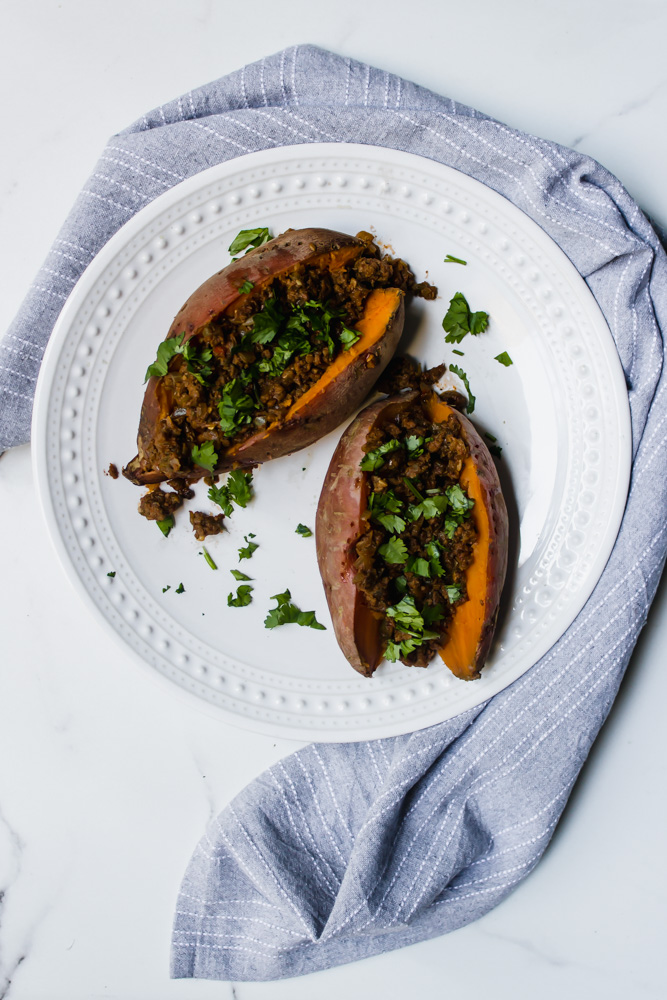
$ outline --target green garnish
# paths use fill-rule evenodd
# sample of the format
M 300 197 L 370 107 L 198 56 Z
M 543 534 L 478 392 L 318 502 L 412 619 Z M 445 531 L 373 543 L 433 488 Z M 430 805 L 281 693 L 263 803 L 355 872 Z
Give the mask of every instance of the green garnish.
M 275 595 L 270 599 L 278 601 L 276 608 L 270 609 L 264 622 L 265 627 L 271 629 L 286 624 L 293 623 L 319 630 L 325 630 L 325 626 L 316 621 L 316 615 L 314 611 L 303 612 L 296 605 L 291 602 L 291 594 L 288 588 L 284 593 Z
M 241 571 L 236 569 L 231 569 L 230 571 L 231 573 L 237 581 L 249 581 L 253 579 Z
M 254 588 L 246 584 L 247 585 L 242 585 L 237 588 L 236 596 L 235 598 L 233 592 L 228 594 L 227 603 L 229 607 L 241 607 L 249 605 L 252 600 L 252 593 Z
M 233 470 L 229 475 L 225 484 L 221 486 L 213 486 L 209 488 L 208 498 L 222 508 L 226 516 L 231 516 L 234 502 L 244 509 L 253 495 L 252 482 L 253 477 L 252 472 L 244 472 L 240 470 Z
M 183 583 L 181 582 L 177 588 L 176 587 L 175 593 L 180 594 L 184 593 L 185 589 Z
M 202 553 L 206 561 L 212 570 L 216 570 L 218 569 L 217 565 L 214 561 L 207 549 L 203 545 L 202 549 Z
M 218 458 L 214 445 L 212 441 L 205 441 L 202 446 L 193 445 L 191 451 L 192 458 L 195 463 L 206 470 L 212 475 L 216 464 L 217 464 Z
M 407 560 L 407 571 L 426 578 L 430 578 L 430 566 L 428 560 L 417 556 L 412 556 Z
M 206 345 L 200 348 L 190 340 L 184 343 L 185 331 L 178 336 L 167 339 L 160 344 L 157 349 L 156 361 L 147 368 L 144 383 L 152 376 L 162 377 L 167 374 L 169 363 L 174 356 L 179 354 L 184 357 L 188 371 L 202 384 L 206 384 L 206 380 L 212 375 L 212 369 L 208 363 L 212 357 L 212 349 Z
M 490 452 L 494 457 L 501 458 L 502 456 L 502 447 L 498 445 L 494 444 L 489 444 L 488 448 Z
M 242 381 L 235 377 L 225 384 L 223 389 L 222 398 L 218 404 L 218 410 L 220 418 L 220 425 L 224 435 L 229 438 L 234 436 L 238 431 L 240 427 L 249 424 L 252 418 L 251 414 L 257 407 L 257 403 L 247 393 Z
M 497 439 L 494 435 L 488 432 L 485 432 L 485 437 L 490 441 L 496 443 Z
M 166 593 L 172 587 L 169 585 L 166 586 L 162 588 L 162 593 Z
M 229 246 L 228 250 L 233 256 L 243 251 L 247 253 L 254 248 L 261 246 L 272 238 L 268 227 L 259 228 L 240 231 Z
M 157 526 L 161 531 L 166 538 L 174 526 L 175 521 L 173 515 L 168 515 L 166 518 L 156 521 Z
M 295 532 L 304 538 L 311 537 L 313 533 L 311 529 L 306 526 L 306 525 L 299 523 L 297 527 Z
M 347 326 L 341 321 L 341 330 L 339 337 L 344 350 L 348 350 L 361 338 L 361 334 L 357 331 Z
M 471 391 L 468 377 L 464 370 L 455 365 L 450 365 L 449 370 L 458 376 L 463 382 L 468 395 L 468 403 L 466 407 L 466 412 L 470 414 L 474 411 L 476 398 Z
M 446 588 L 447 596 L 450 603 L 454 603 L 461 598 L 461 589 L 457 584 L 447 585 Z
M 271 342 L 279 332 L 284 320 L 284 316 L 277 306 L 276 299 L 272 298 L 266 301 L 262 310 L 253 316 L 253 329 L 247 336 L 248 343 L 264 345 Z
M 427 640 L 438 638 L 439 633 L 425 629 L 425 616 L 417 610 L 413 596 L 404 596 L 398 604 L 387 609 L 387 616 L 394 619 L 397 629 L 402 633 L 407 633 L 408 638 L 399 642 L 389 642 L 384 657 L 391 661 L 395 661 L 410 654 Z M 430 623 L 436 620 L 434 612 L 441 606 L 436 606 L 429 614 Z
M 247 535 L 244 535 L 244 539 L 247 544 L 245 547 L 238 548 L 239 560 L 247 559 L 251 558 L 255 550 L 260 546 L 258 544 L 248 540 L 257 537 L 252 532 Z
M 464 352 L 461 351 L 457 349 L 452 349 L 452 353 L 463 357 L 464 356 L 465 356 Z
M 438 542 L 434 540 L 427 544 L 426 548 L 426 552 L 429 558 L 429 563 L 430 575 L 434 577 L 442 577 L 445 571 L 440 561 L 440 556 L 442 549 Z
M 250 292 L 254 287 L 254 283 L 246 279 L 239 287 L 238 291 L 242 294 L 246 294 Z
M 423 502 L 424 498 L 411 481 L 407 477 L 403 477 L 403 481 L 404 483 L 417 499 L 418 501 Z
M 107 577 L 112 578 L 114 578 L 116 574 L 116 571 L 111 571 L 107 573 Z
M 442 322 L 443 328 L 446 332 L 445 342 L 450 343 L 459 343 L 467 333 L 477 335 L 485 331 L 488 327 L 489 317 L 487 313 L 482 311 L 472 313 L 464 294 L 457 291 L 450 301 L 449 308 Z
M 401 443 L 397 440 L 393 438 L 376 448 L 368 452 L 362 460 L 359 467 L 363 471 L 373 471 L 383 466 L 386 455 L 402 447 Z
M 392 536 L 389 540 L 378 548 L 379 555 L 389 564 L 405 564 L 407 560 L 408 556 L 406 545 L 402 539 L 396 536 Z
M 459 258 L 455 257 L 450 254 L 447 254 L 444 260 L 445 263 L 455 263 L 463 265 L 467 265 L 466 261 Z
M 503 352 L 494 358 L 494 359 L 503 365 L 507 367 L 512 366 L 513 362 L 511 358 L 507 352 Z
M 399 534 L 405 529 L 406 521 L 399 515 L 402 510 L 402 503 L 391 490 L 384 493 L 373 493 L 369 494 L 368 507 L 371 518 L 391 533 Z

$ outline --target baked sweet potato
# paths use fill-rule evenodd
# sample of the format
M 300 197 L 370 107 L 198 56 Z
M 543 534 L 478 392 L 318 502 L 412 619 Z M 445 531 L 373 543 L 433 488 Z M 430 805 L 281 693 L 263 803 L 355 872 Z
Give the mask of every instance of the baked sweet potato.
M 405 292 L 425 294 L 403 261 L 383 257 L 368 233 L 355 237 L 323 229 L 291 230 L 240 258 L 209 279 L 192 294 L 176 316 L 158 355 L 145 391 L 138 433 L 138 454 L 122 471 L 134 484 L 147 485 L 175 479 L 189 482 L 233 468 L 252 466 L 308 446 L 343 422 L 362 402 L 392 356 L 402 333 Z
M 318 562 L 337 639 L 344 656 L 357 671 L 370 678 L 383 657 L 425 667 L 437 651 L 454 675 L 467 681 L 478 677 L 490 649 L 507 565 L 508 526 L 507 513 L 494 463 L 482 439 L 468 418 L 426 386 L 375 402 L 361 412 L 345 432 L 331 460 L 315 518 Z

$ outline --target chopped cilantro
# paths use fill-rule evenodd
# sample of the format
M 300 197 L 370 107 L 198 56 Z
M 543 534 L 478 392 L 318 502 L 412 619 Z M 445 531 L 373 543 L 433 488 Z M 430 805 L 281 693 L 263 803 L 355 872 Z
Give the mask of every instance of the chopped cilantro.
M 476 398 L 472 393 L 467 375 L 463 369 L 455 365 L 450 365 L 449 367 L 450 371 L 457 375 L 463 382 L 468 394 L 468 403 L 466 407 L 466 412 L 470 414 L 474 411 Z
M 166 593 L 172 587 L 169 585 L 166 586 L 162 588 L 162 593 Z
M 227 603 L 229 607 L 241 607 L 249 605 L 252 600 L 252 593 L 254 588 L 244 583 L 237 588 L 236 596 L 235 598 L 233 592 L 228 594 Z
M 246 279 L 239 287 L 238 291 L 242 294 L 246 294 L 250 292 L 254 287 L 254 283 Z
M 212 475 L 218 460 L 218 456 L 216 452 L 212 441 L 205 441 L 202 446 L 193 445 L 191 451 L 192 458 L 195 463 L 206 470 Z
M 202 548 L 202 553 L 207 563 L 211 569 L 216 570 L 218 569 L 217 564 L 216 564 L 208 551 L 204 545 Z
M 389 540 L 378 548 L 379 555 L 389 564 L 402 564 L 406 563 L 408 556 L 407 549 L 403 540 L 396 536 L 392 536 Z
M 497 438 L 492 434 L 488 432 L 485 432 L 485 436 L 489 441 L 493 442 L 497 442 Z
M 409 515 L 414 522 L 422 516 L 427 520 L 429 520 L 444 513 L 449 505 L 446 497 L 442 495 L 437 495 L 423 498 L 419 504 L 410 506 L 409 511 Z
M 168 515 L 166 518 L 156 521 L 157 526 L 161 531 L 166 538 L 174 526 L 175 521 L 173 515 Z
M 235 255 L 243 251 L 247 253 L 254 248 L 261 246 L 272 238 L 268 227 L 244 230 L 239 232 L 230 245 L 228 249 L 230 254 Z
M 445 494 L 449 503 L 450 508 L 455 515 L 459 514 L 464 517 L 467 516 L 474 506 L 475 501 L 467 496 L 459 484 L 455 484 L 445 489 Z
M 446 588 L 447 596 L 450 603 L 454 603 L 460 599 L 461 595 L 461 589 L 457 584 L 447 585 Z
M 429 560 L 416 556 L 412 556 L 408 558 L 406 567 L 408 571 L 420 576 L 427 578 L 431 576 Z
M 445 263 L 455 263 L 463 265 L 467 265 L 466 261 L 459 258 L 455 257 L 450 254 L 447 254 L 444 260 Z
M 293 623 L 319 630 L 325 630 L 325 626 L 318 622 L 314 611 L 303 612 L 296 605 L 291 602 L 291 594 L 288 588 L 283 594 L 274 595 L 271 599 L 277 601 L 277 607 L 269 610 L 264 623 L 265 627 L 271 629 L 286 624 Z
M 236 569 L 231 569 L 230 571 L 231 573 L 237 581 L 249 581 L 253 579 L 241 571 Z
M 494 358 L 494 359 L 504 366 L 507 367 L 512 366 L 513 362 L 511 358 L 507 352 L 503 352 Z
M 490 452 L 494 457 L 501 458 L 502 456 L 502 447 L 496 444 L 489 444 L 488 448 Z
M 465 356 L 464 352 L 461 351 L 457 349 L 453 349 L 452 352 L 452 353 L 462 357 Z
M 111 571 L 107 573 L 107 577 L 114 578 L 116 574 L 116 571 Z
M 395 578 L 394 583 L 399 593 L 404 594 L 407 590 L 407 581 L 404 575 L 401 575 Z
M 347 326 L 341 321 L 341 330 L 339 337 L 344 350 L 348 350 L 361 338 L 361 334 L 357 331 Z
M 387 616 L 394 619 L 396 626 L 400 633 L 407 634 L 407 638 L 397 642 L 393 641 L 389 643 L 385 652 L 385 658 L 394 661 L 407 656 L 420 646 L 427 640 L 437 638 L 439 633 L 425 629 L 425 623 L 430 624 L 438 620 L 437 615 L 441 618 L 441 606 L 437 605 L 429 612 L 429 619 L 426 623 L 425 612 L 421 613 L 417 610 L 414 598 L 408 595 L 403 597 L 398 604 L 387 609 Z
M 272 342 L 279 332 L 284 321 L 284 317 L 277 305 L 276 298 L 266 300 L 262 310 L 253 316 L 253 327 L 247 338 L 250 343 L 263 345 Z
M 213 486 L 209 488 L 208 498 L 222 508 L 226 516 L 231 516 L 233 509 L 233 502 L 244 509 L 253 495 L 252 482 L 252 472 L 244 472 L 240 470 L 233 470 L 229 475 L 225 484 L 221 486 Z
M 206 380 L 212 375 L 212 369 L 208 363 L 212 357 L 212 350 L 209 346 L 199 347 L 190 340 L 185 343 L 185 331 L 173 338 L 168 338 L 158 346 L 157 351 L 156 361 L 147 368 L 144 383 L 150 376 L 162 377 L 167 374 L 169 363 L 174 356 L 179 354 L 184 357 L 188 371 L 202 384 L 206 384 Z
M 445 342 L 450 343 L 458 343 L 469 333 L 477 335 L 487 330 L 489 319 L 488 313 L 480 311 L 472 313 L 465 297 L 461 292 L 457 292 L 450 301 L 449 308 L 442 322 L 442 326 L 446 333 Z
M 247 543 L 246 546 L 238 549 L 239 560 L 250 559 L 257 548 L 260 546 L 258 544 L 248 540 L 257 537 L 252 532 L 247 535 L 244 535 L 244 541 Z
M 299 523 L 297 527 L 295 532 L 304 538 L 311 537 L 313 533 L 311 529 L 306 526 L 306 525 Z
M 175 593 L 180 594 L 184 593 L 185 589 L 183 583 L 181 582 L 177 588 L 176 587 Z
M 234 436 L 241 426 L 249 424 L 252 418 L 251 414 L 258 406 L 247 392 L 243 384 L 237 377 L 224 384 L 222 398 L 218 404 L 218 408 L 220 419 L 220 425 L 224 435 L 229 438 Z
M 439 603 L 431 606 L 427 605 L 423 607 L 422 615 L 425 625 L 431 625 L 442 620 L 444 616 L 444 607 Z
M 405 529 L 406 521 L 399 515 L 402 510 L 402 503 L 391 490 L 384 493 L 373 493 L 369 494 L 368 507 L 371 518 L 391 533 L 399 534 Z
M 401 443 L 397 440 L 393 438 L 376 448 L 368 452 L 362 460 L 359 467 L 363 471 L 373 471 L 383 466 L 386 455 L 402 447 Z

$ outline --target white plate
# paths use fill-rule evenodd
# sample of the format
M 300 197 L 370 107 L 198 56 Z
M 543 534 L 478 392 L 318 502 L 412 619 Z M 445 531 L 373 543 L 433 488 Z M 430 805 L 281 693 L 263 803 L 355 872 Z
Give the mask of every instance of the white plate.
M 170 190 L 139 213 L 112 238 L 83 275 L 66 304 L 49 343 L 37 387 L 33 432 L 36 478 L 51 535 L 75 588 L 127 646 L 155 671 L 214 707 L 221 718 L 259 731 L 298 739 L 343 741 L 402 734 L 440 721 L 482 702 L 515 680 L 545 653 L 575 618 L 598 580 L 613 545 L 624 509 L 630 470 L 630 420 L 624 379 L 610 331 L 587 286 L 562 252 L 539 227 L 504 198 L 464 174 L 411 154 L 358 145 L 316 144 L 263 151 L 209 169 Z M 209 569 L 183 513 L 168 539 L 135 512 L 140 492 L 128 482 L 103 475 L 111 461 L 120 466 L 134 456 L 143 374 L 182 303 L 199 283 L 228 262 L 227 246 L 238 230 L 267 224 L 275 234 L 289 227 L 324 226 L 351 233 L 368 229 L 440 288 L 439 300 L 411 304 L 402 347 L 429 364 L 458 362 L 467 372 L 477 400 L 474 419 L 480 429 L 494 433 L 503 449 L 500 469 L 511 518 L 510 569 L 496 646 L 480 681 L 456 680 L 438 660 L 425 670 L 384 663 L 371 680 L 356 675 L 337 648 L 316 565 L 314 541 L 294 534 L 299 521 L 313 527 L 320 486 L 341 429 L 306 450 L 268 464 L 255 472 L 256 500 L 228 520 L 230 531 L 206 541 L 219 571 Z M 454 356 L 440 325 L 450 297 L 458 290 L 492 317 L 489 332 L 458 345 L 466 357 Z M 302 610 L 315 609 L 327 632 L 289 626 L 269 631 L 262 626 L 272 595 L 287 589 Z M 237 586 L 229 571 L 248 531 L 260 545 L 252 560 L 239 564 L 254 580 L 253 604 L 241 609 L 227 608 L 227 594 Z M 200 485 L 194 509 L 213 509 Z M 506 350 L 515 363 L 506 369 L 493 358 Z M 442 262 L 448 253 L 469 261 L 467 267 Z

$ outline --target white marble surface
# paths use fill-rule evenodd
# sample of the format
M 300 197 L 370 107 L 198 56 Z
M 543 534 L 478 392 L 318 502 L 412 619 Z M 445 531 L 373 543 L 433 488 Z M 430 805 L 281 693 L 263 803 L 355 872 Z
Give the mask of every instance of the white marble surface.
M 542 863 L 508 900 L 481 921 L 450 936 L 350 966 L 278 984 L 235 984 L 168 981 L 169 931 L 179 878 L 205 822 L 253 777 L 297 745 L 226 727 L 150 679 L 86 612 L 65 580 L 38 514 L 28 447 L 24 446 L 0 459 L 0 882 L 0 997 L 15 1000 L 145 1000 L 231 998 L 254 1000 L 403 997 L 406 993 L 500 998 L 644 998 L 665 996 L 664 944 L 667 884 L 663 845 L 667 818 L 662 767 L 667 589 L 663 584 L 615 705 Z M 610 0 L 418 2 L 406 8 L 393 0 L 229 4 L 212 0 L 5 0 L 0 13 L 3 155 L 0 159 L 0 328 L 6 327 L 108 135 L 165 100 L 285 45 L 308 41 L 372 62 L 543 136 L 580 147 L 614 171 L 649 214 L 666 229 L 667 69 L 664 60 L 667 14 L 665 0 Z

